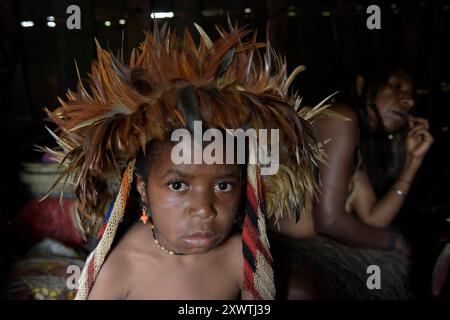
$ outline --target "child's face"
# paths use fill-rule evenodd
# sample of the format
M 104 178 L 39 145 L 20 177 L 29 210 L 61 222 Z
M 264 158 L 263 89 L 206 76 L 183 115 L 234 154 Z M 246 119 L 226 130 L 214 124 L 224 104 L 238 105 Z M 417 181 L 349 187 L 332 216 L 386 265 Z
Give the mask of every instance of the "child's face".
M 186 254 L 204 253 L 220 244 L 228 235 L 238 213 L 243 191 L 242 165 L 220 164 L 190 164 L 174 165 L 171 159 L 171 152 L 174 144 L 169 142 L 157 142 L 154 149 L 155 157 L 149 172 L 146 183 L 138 180 L 138 189 L 143 199 L 149 206 L 151 215 L 157 231 L 157 237 L 161 244 L 167 249 Z

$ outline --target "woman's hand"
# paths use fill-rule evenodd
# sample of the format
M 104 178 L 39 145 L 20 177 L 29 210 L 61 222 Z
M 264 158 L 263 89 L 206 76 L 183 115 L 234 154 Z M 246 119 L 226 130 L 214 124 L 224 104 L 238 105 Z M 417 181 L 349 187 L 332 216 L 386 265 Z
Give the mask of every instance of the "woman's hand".
M 410 129 L 405 140 L 407 156 L 402 171 L 394 187 L 406 193 L 409 189 L 418 169 L 419 169 L 426 154 L 429 150 L 434 140 L 433 136 L 429 133 L 429 125 L 427 119 L 411 116 L 409 120 Z
M 430 148 L 434 140 L 433 136 L 429 133 L 429 125 L 428 120 L 418 117 L 410 117 L 409 122 L 410 128 L 411 128 L 407 135 L 406 142 L 407 160 L 421 163 L 424 157 Z

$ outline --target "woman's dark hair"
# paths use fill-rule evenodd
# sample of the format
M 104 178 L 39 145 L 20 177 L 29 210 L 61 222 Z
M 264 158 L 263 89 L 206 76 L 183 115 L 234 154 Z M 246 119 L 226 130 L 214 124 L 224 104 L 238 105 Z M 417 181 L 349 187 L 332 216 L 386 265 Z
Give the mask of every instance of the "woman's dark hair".
M 364 63 L 356 64 L 351 70 L 348 75 L 346 88 L 344 90 L 346 102 L 353 108 L 357 115 L 359 124 L 359 132 L 358 151 L 362 158 L 362 165 L 365 167 L 370 180 L 378 197 L 384 194 L 398 177 L 403 166 L 406 154 L 404 141 L 407 133 L 407 127 L 405 126 L 392 133 L 387 133 L 384 128 L 382 119 L 376 105 L 375 100 L 377 94 L 382 87 L 387 84 L 389 78 L 392 73 L 397 70 L 406 70 L 400 64 L 384 59 L 377 63 L 375 59 L 366 59 Z M 370 120 L 367 106 L 372 109 L 376 117 L 376 128 L 370 127 Z M 362 87 L 358 87 L 358 78 L 363 79 L 363 83 Z

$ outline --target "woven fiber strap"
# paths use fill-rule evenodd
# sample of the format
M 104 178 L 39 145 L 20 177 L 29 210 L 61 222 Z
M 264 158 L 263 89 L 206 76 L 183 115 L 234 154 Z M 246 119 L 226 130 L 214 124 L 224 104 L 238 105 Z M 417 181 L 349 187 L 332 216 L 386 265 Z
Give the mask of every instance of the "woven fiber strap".
M 256 157 L 256 147 L 254 142 L 250 141 L 250 153 L 249 162 L 247 170 L 247 198 L 242 238 L 243 242 L 244 266 L 244 289 L 250 292 L 254 299 L 262 299 L 267 300 L 274 299 L 275 293 L 273 263 L 269 247 L 269 242 L 267 237 L 265 215 L 265 204 L 262 192 L 261 179 L 258 165 L 254 164 Z
M 128 165 L 123 175 L 120 188 L 115 200 L 114 204 L 110 213 L 109 219 L 105 219 L 104 226 L 100 232 L 102 233 L 100 240 L 96 247 L 90 254 L 87 259 L 79 280 L 79 288 L 75 300 L 86 300 L 94 284 L 96 278 L 113 242 L 118 226 L 123 217 L 126 205 L 131 184 L 133 180 L 133 175 L 135 160 L 131 160 Z

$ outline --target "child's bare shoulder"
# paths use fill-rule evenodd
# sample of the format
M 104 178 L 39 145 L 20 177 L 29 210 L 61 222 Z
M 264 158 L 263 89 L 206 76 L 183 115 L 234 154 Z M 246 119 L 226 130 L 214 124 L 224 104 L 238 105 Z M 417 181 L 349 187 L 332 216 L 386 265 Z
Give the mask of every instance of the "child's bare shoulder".
M 129 278 L 130 272 L 134 267 L 136 255 L 140 255 L 142 250 L 139 244 L 139 229 L 133 226 L 110 252 L 101 268 L 89 297 L 91 299 L 124 299 L 128 293 L 129 289 L 128 287 L 131 279 Z
M 89 296 L 89 299 L 124 299 L 128 293 L 126 274 L 127 276 L 128 262 L 126 253 L 118 247 L 110 252 L 100 270 Z

